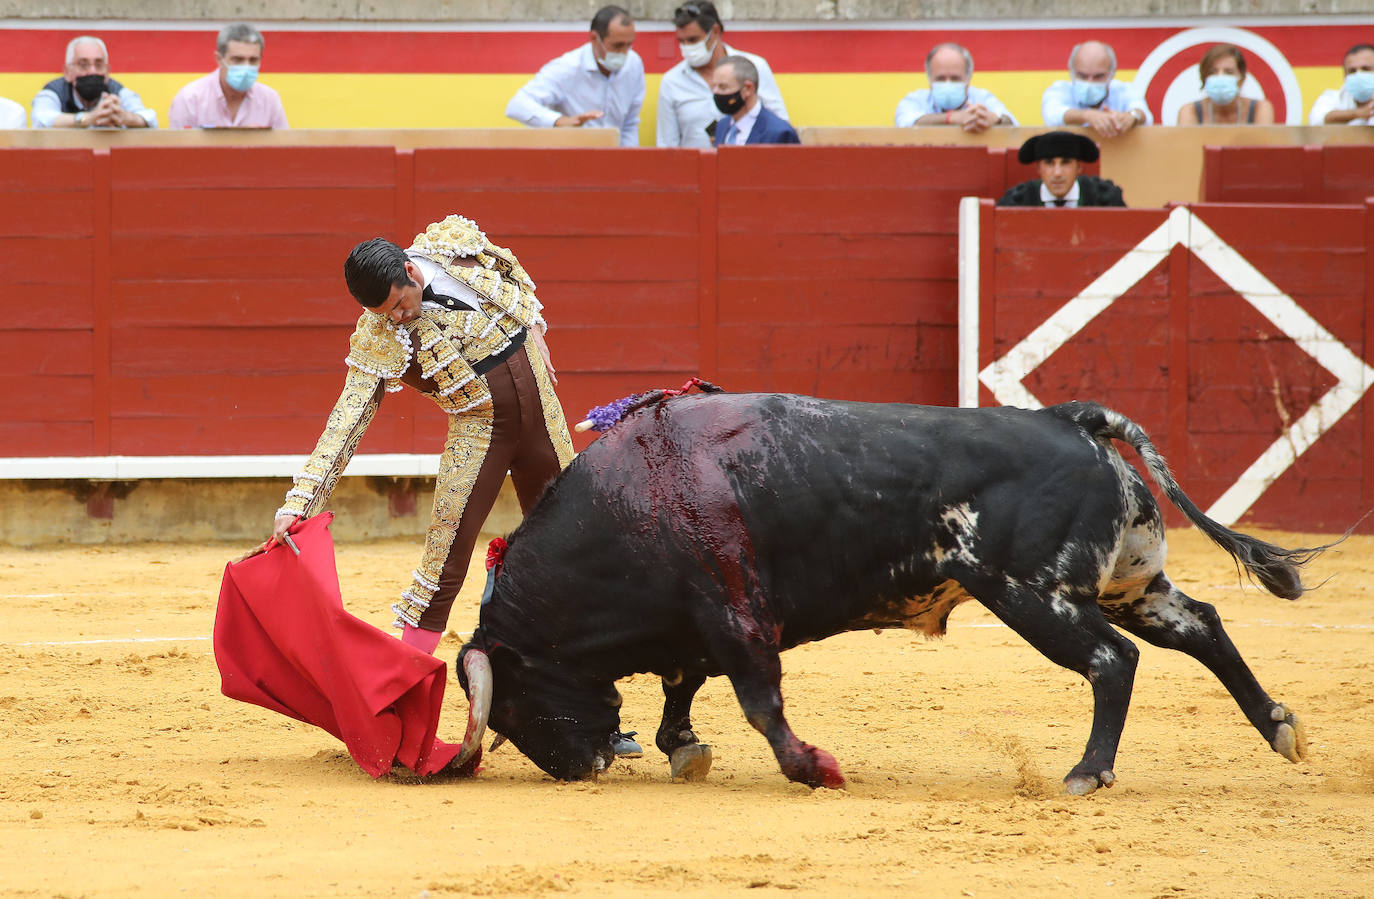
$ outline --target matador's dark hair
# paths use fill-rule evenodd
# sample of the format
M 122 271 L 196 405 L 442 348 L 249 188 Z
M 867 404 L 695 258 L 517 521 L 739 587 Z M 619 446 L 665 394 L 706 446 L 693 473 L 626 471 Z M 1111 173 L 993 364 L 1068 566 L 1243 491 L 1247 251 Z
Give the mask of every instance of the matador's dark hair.
M 380 237 L 356 244 L 344 263 L 344 277 L 349 292 L 363 307 L 376 308 L 386 301 L 393 287 L 404 287 L 412 283 L 404 268 L 407 258 L 403 250 L 394 243 Z

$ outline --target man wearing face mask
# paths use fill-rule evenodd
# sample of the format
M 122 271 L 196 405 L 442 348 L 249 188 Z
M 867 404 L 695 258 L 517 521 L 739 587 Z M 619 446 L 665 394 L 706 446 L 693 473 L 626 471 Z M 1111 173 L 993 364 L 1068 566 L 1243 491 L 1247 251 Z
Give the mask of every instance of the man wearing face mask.
M 257 81 L 265 43 L 259 31 L 248 23 L 226 25 L 218 34 L 215 54 L 216 70 L 182 87 L 172 101 L 169 118 L 171 128 L 289 128 L 281 99 L 275 90 Z
M 1056 81 L 1042 94 L 1042 116 L 1045 124 L 1051 126 L 1082 125 L 1090 128 L 1103 138 L 1117 137 L 1140 125 L 1152 124 L 1153 119 L 1143 95 L 1135 86 L 1115 79 L 1116 59 L 1113 49 L 1107 44 L 1097 41 L 1088 41 L 1074 46 L 1069 59 L 1070 81 Z
M 103 40 L 92 36 L 80 36 L 67 44 L 64 76 L 47 83 L 33 99 L 30 109 L 34 128 L 130 128 L 157 127 L 156 113 L 145 106 L 138 94 L 109 77 L 109 56 Z
M 760 103 L 757 91 L 758 71 L 750 60 L 741 56 L 728 56 L 716 63 L 713 74 L 713 97 L 715 105 L 724 116 L 720 119 L 714 132 L 714 139 L 717 146 L 776 144 L 800 144 L 798 135 L 789 123 L 773 114 Z
M 1324 91 L 1314 104 L 1309 117 L 1309 125 L 1330 125 L 1339 124 L 1362 125 L 1374 124 L 1374 44 L 1358 44 L 1347 52 L 1342 63 L 1345 79 L 1342 89 Z
M 682 147 L 705 148 L 712 146 L 718 113 L 713 96 L 713 75 L 716 66 L 728 56 L 743 56 L 753 64 L 758 74 L 757 95 L 763 106 L 780 119 L 788 121 L 788 114 L 770 67 L 761 56 L 736 50 L 723 41 L 723 25 L 715 6 L 708 0 L 694 0 L 676 8 L 673 17 L 679 48 L 684 59 L 665 73 L 659 86 L 656 133 L 658 147 Z
M 930 87 L 910 93 L 898 103 L 895 118 L 896 127 L 909 127 L 915 125 L 955 125 L 970 133 L 981 133 L 994 125 L 1018 125 L 1017 121 L 1000 101 L 989 91 L 971 86 L 970 81 L 974 68 L 972 56 L 967 49 L 955 43 L 941 43 L 930 50 L 925 61 L 925 70 Z
M 534 127 L 600 127 L 618 129 L 620 146 L 638 146 L 640 114 L 646 90 L 644 66 L 641 58 L 632 48 L 635 38 L 634 21 L 630 13 L 618 6 L 605 6 L 592 18 L 588 42 L 546 63 L 532 80 L 518 90 L 506 107 L 507 117 Z
M 1012 186 L 997 202 L 998 206 L 1065 208 L 1094 207 L 1125 207 L 1122 190 L 1110 180 L 1082 174 L 1083 163 L 1096 162 L 1099 157 L 1099 149 L 1091 139 L 1083 135 L 1065 131 L 1052 131 L 1027 139 L 1018 152 L 1018 161 L 1024 165 L 1035 163 L 1040 177 Z

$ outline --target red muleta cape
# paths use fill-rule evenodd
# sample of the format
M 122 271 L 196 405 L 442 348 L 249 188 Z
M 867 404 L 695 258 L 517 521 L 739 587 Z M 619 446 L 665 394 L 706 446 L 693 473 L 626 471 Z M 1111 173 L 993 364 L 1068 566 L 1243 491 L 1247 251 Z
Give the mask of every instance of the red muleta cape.
M 422 776 L 439 771 L 457 755 L 460 746 L 441 742 L 436 736 L 446 682 L 446 664 L 349 614 L 343 609 L 331 533 L 332 513 L 323 513 L 297 524 L 290 533 L 301 555 L 279 545 L 241 562 L 226 565 L 214 625 L 214 650 L 225 696 L 267 708 L 320 727 L 344 742 L 352 758 L 374 779 L 389 772 L 396 761 Z

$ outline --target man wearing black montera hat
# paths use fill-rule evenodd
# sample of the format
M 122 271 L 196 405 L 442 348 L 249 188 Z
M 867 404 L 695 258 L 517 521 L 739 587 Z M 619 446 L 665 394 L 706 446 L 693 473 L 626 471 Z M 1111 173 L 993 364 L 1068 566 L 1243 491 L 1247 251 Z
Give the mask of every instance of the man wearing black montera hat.
M 1097 145 L 1086 136 L 1066 131 L 1052 131 L 1028 139 L 1019 149 L 1018 160 L 1023 164 L 1037 163 L 1040 177 L 1019 184 L 1009 189 L 997 202 L 997 206 L 1056 207 L 1064 208 L 1087 207 L 1125 207 L 1122 189 L 1109 180 L 1081 174 L 1083 164 L 1097 161 L 1100 155 Z

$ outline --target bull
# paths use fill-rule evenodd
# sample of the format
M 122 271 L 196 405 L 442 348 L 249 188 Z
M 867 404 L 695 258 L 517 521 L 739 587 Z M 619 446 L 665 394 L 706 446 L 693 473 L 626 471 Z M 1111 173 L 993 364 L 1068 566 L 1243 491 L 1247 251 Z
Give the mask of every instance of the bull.
M 462 759 L 474 765 L 488 724 L 555 779 L 594 777 L 614 759 L 608 736 L 619 727 L 617 678 L 644 671 L 661 675 L 665 702 L 655 744 L 685 773 L 703 774 L 711 761 L 690 720 L 693 697 L 708 676 L 727 675 L 749 723 L 766 737 L 786 777 L 812 787 L 842 787 L 845 781 L 832 754 L 798 739 L 783 716 L 780 652 L 848 630 L 898 628 L 940 636 L 954 607 L 973 598 L 1052 661 L 1087 678 L 1095 710 L 1084 754 L 1063 779 L 1069 794 L 1085 794 L 1115 781 L 1114 765 L 1132 691 L 1139 649 L 1115 628 L 1194 657 L 1214 673 L 1273 751 L 1296 763 L 1305 753 L 1302 728 L 1292 711 L 1266 694 L 1225 632 L 1215 608 L 1186 596 L 1165 574 L 1165 525 L 1150 489 L 1112 441 L 1128 443 L 1167 498 L 1268 591 L 1290 600 L 1305 592 L 1299 569 L 1327 546 L 1286 550 L 1210 520 L 1184 493 L 1144 431 L 1125 416 L 1096 404 L 1075 402 L 1033 411 L 1016 408 L 966 409 L 832 401 L 795 395 L 709 393 L 682 396 L 638 408 L 577 457 L 515 530 L 472 637 L 459 652 L 458 676 L 471 701 Z

